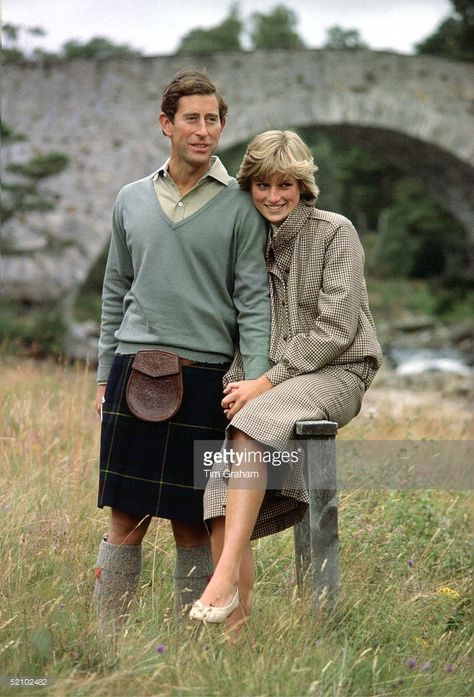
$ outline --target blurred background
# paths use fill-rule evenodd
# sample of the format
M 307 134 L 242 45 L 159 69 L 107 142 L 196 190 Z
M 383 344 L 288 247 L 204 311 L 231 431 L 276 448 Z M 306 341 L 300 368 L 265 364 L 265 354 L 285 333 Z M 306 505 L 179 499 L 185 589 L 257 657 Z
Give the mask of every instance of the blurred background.
M 179 68 L 193 66 L 207 69 L 229 100 L 230 116 L 219 154 L 231 174 L 236 173 L 249 138 L 267 128 L 295 128 L 312 147 L 318 167 L 319 208 L 341 212 L 354 222 L 365 250 L 369 297 L 389 368 L 400 376 L 439 371 L 467 378 L 473 371 L 474 262 L 472 194 L 474 155 L 472 148 L 472 62 L 474 58 L 474 7 L 471 0 L 384 0 L 276 3 L 271 1 L 226 3 L 207 1 L 82 2 L 6 0 L 3 29 L 4 93 L 2 109 L 2 287 L 0 299 L 0 341 L 4 353 L 37 358 L 80 358 L 94 364 L 100 316 L 100 295 L 114 198 L 121 186 L 156 169 L 167 157 L 168 145 L 156 124 L 162 88 Z

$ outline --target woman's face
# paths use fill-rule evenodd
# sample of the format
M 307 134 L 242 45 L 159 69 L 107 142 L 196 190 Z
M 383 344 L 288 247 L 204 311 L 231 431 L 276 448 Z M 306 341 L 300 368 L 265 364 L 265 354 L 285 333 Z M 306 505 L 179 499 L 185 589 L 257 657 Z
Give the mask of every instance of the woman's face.
M 264 180 L 252 179 L 251 192 L 254 204 L 259 212 L 270 222 L 278 227 L 283 223 L 298 204 L 300 199 L 300 190 L 297 180 L 292 176 L 282 177 L 281 174 L 276 174 Z

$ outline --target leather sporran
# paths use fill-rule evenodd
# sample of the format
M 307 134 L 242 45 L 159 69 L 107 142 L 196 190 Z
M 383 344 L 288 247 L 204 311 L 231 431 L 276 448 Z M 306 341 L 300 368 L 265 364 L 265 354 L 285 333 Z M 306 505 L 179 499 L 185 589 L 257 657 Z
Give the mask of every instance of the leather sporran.
M 141 420 L 155 422 L 168 420 L 176 414 L 181 405 L 183 394 L 183 387 L 180 357 L 174 353 L 158 350 L 145 350 L 137 352 L 132 365 L 132 370 L 126 389 L 126 400 L 131 412 Z

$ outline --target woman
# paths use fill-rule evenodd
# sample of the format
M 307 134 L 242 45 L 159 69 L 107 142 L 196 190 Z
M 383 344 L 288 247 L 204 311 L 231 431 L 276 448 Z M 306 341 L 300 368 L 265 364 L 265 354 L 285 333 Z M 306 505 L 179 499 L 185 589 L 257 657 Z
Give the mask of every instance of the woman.
M 272 329 L 270 351 L 271 369 L 257 379 L 241 380 L 238 365 L 231 369 L 222 405 L 229 421 L 227 444 L 238 450 L 278 451 L 284 449 L 291 437 L 296 420 L 330 419 L 343 426 L 358 414 L 363 396 L 381 363 L 381 353 L 369 307 L 363 271 L 364 255 L 357 233 L 351 223 L 341 215 L 316 209 L 315 204 L 319 191 L 314 178 L 315 166 L 310 150 L 295 132 L 272 130 L 259 135 L 249 144 L 237 177 L 241 189 L 250 191 L 256 208 L 269 223 L 269 234 L 266 253 L 272 309 Z M 231 626 L 247 617 L 254 576 L 249 540 L 279 531 L 301 520 L 309 503 L 300 467 L 288 469 L 286 481 L 278 491 L 265 491 L 266 465 L 262 464 L 259 471 L 260 487 L 242 488 L 229 477 L 212 478 L 205 491 L 205 516 L 210 526 L 214 559 L 217 563 L 214 574 L 200 600 L 191 609 L 190 617 L 207 622 L 222 622 L 229 617 Z M 248 469 L 255 469 L 255 457 Z

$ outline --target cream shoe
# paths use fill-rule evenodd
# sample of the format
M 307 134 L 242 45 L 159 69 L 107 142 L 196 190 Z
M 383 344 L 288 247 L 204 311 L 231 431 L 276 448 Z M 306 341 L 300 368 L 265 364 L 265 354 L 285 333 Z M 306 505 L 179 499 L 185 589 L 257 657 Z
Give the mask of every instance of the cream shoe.
M 193 605 L 190 611 L 189 616 L 190 619 L 195 619 L 207 623 L 223 623 L 237 608 L 240 602 L 238 589 L 237 589 L 233 598 L 227 606 L 221 607 L 208 606 L 204 605 L 198 599 Z

